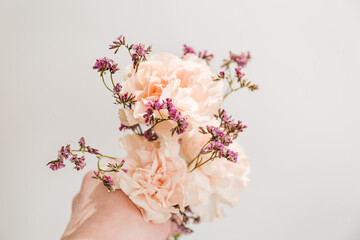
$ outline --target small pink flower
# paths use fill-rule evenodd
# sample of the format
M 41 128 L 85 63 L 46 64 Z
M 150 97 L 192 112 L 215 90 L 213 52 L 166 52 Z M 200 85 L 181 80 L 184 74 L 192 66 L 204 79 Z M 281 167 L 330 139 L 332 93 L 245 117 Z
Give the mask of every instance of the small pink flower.
M 59 160 L 52 161 L 47 164 L 48 166 L 49 164 L 49 168 L 54 171 L 58 170 L 64 167 L 65 167 L 65 165 L 62 160 L 58 159 Z
M 97 59 L 93 67 L 93 69 L 97 69 L 98 73 L 99 71 L 101 76 L 102 75 L 107 71 L 109 71 L 113 74 L 117 71 L 119 70 L 118 65 L 111 59 L 109 59 L 105 57 L 101 59 Z

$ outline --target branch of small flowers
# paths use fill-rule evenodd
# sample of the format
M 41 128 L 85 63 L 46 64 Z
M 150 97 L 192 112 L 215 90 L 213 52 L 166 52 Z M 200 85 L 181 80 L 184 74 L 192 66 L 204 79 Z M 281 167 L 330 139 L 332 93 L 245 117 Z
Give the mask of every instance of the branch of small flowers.
M 156 99 L 152 101 L 149 101 L 146 105 L 147 109 L 146 110 L 146 114 L 143 115 L 146 124 L 151 125 L 149 129 L 150 132 L 155 126 L 161 122 L 171 120 L 175 121 L 178 125 L 170 130 L 172 137 L 175 133 L 175 132 L 179 135 L 184 133 L 186 130 L 189 124 L 187 121 L 186 116 L 185 118 L 179 110 L 174 106 L 171 99 L 168 98 L 165 100 L 160 101 Z M 161 110 L 166 110 L 168 115 L 166 119 L 161 112 Z M 154 111 L 158 112 L 160 116 L 160 118 L 155 116 Z
M 71 150 L 74 152 L 80 152 L 84 153 L 84 152 L 92 154 L 95 154 L 93 153 L 92 153 L 87 150 L 83 149 L 78 149 L 80 150 Z M 113 157 L 101 154 L 96 154 L 96 155 L 107 158 L 111 159 L 115 159 L 117 158 Z
M 64 161 L 68 160 L 75 165 L 75 169 L 79 171 L 83 169 L 86 165 L 84 153 L 94 154 L 98 158 L 97 165 L 98 171 L 94 173 L 93 178 L 98 179 L 107 187 L 108 191 L 115 191 L 111 186 L 115 183 L 110 176 L 104 175 L 104 173 L 109 172 L 117 172 L 120 170 L 124 171 L 126 174 L 127 170 L 122 168 L 125 162 L 123 159 L 120 163 L 108 163 L 108 169 L 101 169 L 100 164 L 101 159 L 106 158 L 114 160 L 117 158 L 102 154 L 96 149 L 85 145 L 85 140 L 82 136 L 79 141 L 79 149 L 74 149 L 76 150 L 71 149 L 70 144 L 66 145 L 67 146 L 62 146 L 58 152 L 58 156 L 56 160 L 51 161 L 47 164 L 53 171 L 58 170 L 65 167 Z M 78 158 L 78 152 L 80 152 L 84 155 Z
M 184 211 L 181 211 L 179 205 L 178 205 L 173 206 L 177 209 L 178 209 L 178 213 L 172 215 L 171 220 L 175 225 L 176 226 L 175 231 L 177 234 L 173 236 L 175 240 L 179 238 L 182 234 L 189 234 L 193 233 L 193 230 L 187 226 L 192 221 L 191 223 L 195 224 L 199 224 L 200 222 L 200 217 L 192 212 L 189 206 L 185 207 Z
M 183 46 L 183 57 L 188 54 L 194 54 L 206 61 L 207 65 L 214 57 L 214 55 L 210 53 L 209 55 L 207 51 L 208 50 L 200 51 L 197 54 L 193 48 L 185 44 Z
M 198 168 L 207 163 L 210 161 L 214 160 L 216 158 L 215 154 L 217 153 L 213 152 L 210 158 L 205 161 L 199 161 L 190 172 L 190 173 L 196 169 L 197 168 Z
M 166 121 L 171 120 L 173 119 L 167 119 L 163 118 L 161 119 L 155 119 L 156 123 L 149 128 L 150 129 L 152 129 L 160 123 Z
M 244 130 L 248 126 L 243 125 L 241 121 L 236 121 L 223 109 L 219 109 L 217 114 L 214 115 L 216 119 L 220 120 L 220 123 L 218 127 L 213 126 L 199 127 L 200 133 L 205 134 L 210 134 L 211 138 L 203 145 L 199 152 L 197 156 L 188 163 L 188 168 L 193 168 L 188 172 L 192 173 L 191 172 L 216 158 L 224 158 L 232 162 L 236 162 L 238 157 L 238 153 L 227 147 L 237 138 L 238 134 Z M 204 154 L 212 154 L 204 160 L 202 156 Z M 191 165 L 195 162 L 194 166 Z
M 197 165 L 199 160 L 200 156 L 202 153 L 205 147 L 210 143 L 211 139 L 209 140 L 203 145 L 198 154 L 195 158 L 188 163 L 187 167 L 189 168 L 194 161 L 196 161 L 195 166 Z M 191 173 L 193 170 L 195 169 L 191 170 Z
M 145 48 L 144 44 L 138 43 L 140 44 L 126 44 L 124 36 L 118 36 L 113 43 L 114 44 L 109 45 L 109 49 L 115 49 L 114 55 L 115 54 L 116 54 L 121 46 L 124 46 L 127 50 L 133 62 L 133 68 L 135 69 L 135 73 L 137 72 L 139 67 L 140 63 L 147 60 L 146 55 L 150 53 L 152 49 L 151 45 L 146 48 Z
M 132 105 L 136 102 L 135 97 L 133 94 L 130 94 L 127 92 L 123 94 L 120 94 L 121 90 L 122 90 L 122 86 L 118 83 L 114 86 L 113 91 L 113 96 L 115 99 L 116 100 L 114 104 L 122 104 L 123 106 L 123 108 L 127 108 L 132 109 Z
M 191 171 L 189 171 L 189 173 L 193 172 L 196 169 L 207 163 L 212 160 L 214 160 L 217 156 L 216 157 L 216 152 L 213 152 L 209 158 L 207 160 L 203 161 L 203 160 L 200 156 L 199 154 L 198 161 L 197 159 L 195 165 Z
M 115 84 L 114 82 L 113 75 L 115 72 L 119 70 L 116 63 L 112 60 L 107 58 L 103 58 L 101 59 L 97 59 L 94 66 L 93 65 L 93 69 L 95 69 L 99 72 L 102 79 L 102 81 L 104 85 L 113 95 L 113 96 L 116 100 L 115 104 L 122 104 L 125 108 L 127 107 L 131 109 L 132 105 L 136 102 L 135 98 L 136 97 L 131 94 L 128 93 L 120 94 L 122 87 L 119 83 Z M 105 80 L 104 75 L 108 70 L 110 72 L 110 76 L 111 82 L 113 86 L 113 90 L 107 85 Z
M 246 53 L 236 54 L 230 52 L 229 55 L 229 59 L 224 59 L 224 64 L 220 67 L 224 68 L 224 71 L 221 71 L 218 75 L 218 76 L 214 78 L 214 81 L 218 81 L 225 80 L 228 84 L 228 88 L 225 94 L 224 93 L 223 101 L 233 92 L 235 92 L 242 88 L 246 87 L 251 91 L 257 90 L 259 86 L 250 82 L 246 79 L 244 79 L 245 73 L 242 72 L 242 70 L 247 64 L 251 57 L 250 53 L 244 54 Z M 240 85 L 240 86 L 236 88 L 232 85 L 235 81 L 236 80 Z M 236 73 L 234 77 L 232 75 L 232 70 Z
M 122 166 L 123 166 L 125 161 L 123 159 L 120 164 L 114 164 L 108 163 L 107 167 L 111 169 L 105 170 L 100 167 L 100 162 L 103 157 L 106 157 L 111 159 L 115 159 L 117 158 L 108 157 L 104 155 L 100 155 L 96 157 L 98 158 L 97 165 L 98 171 L 102 174 L 104 174 L 106 172 L 119 172 L 119 168 L 120 170 Z M 126 172 L 127 170 L 125 169 L 121 169 Z

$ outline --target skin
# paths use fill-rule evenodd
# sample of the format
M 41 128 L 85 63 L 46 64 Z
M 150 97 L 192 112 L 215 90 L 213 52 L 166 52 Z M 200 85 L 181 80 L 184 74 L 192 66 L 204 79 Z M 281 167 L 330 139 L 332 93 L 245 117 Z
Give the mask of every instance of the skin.
M 128 197 L 120 190 L 113 192 L 108 192 L 100 181 L 92 178 L 94 172 L 88 172 L 84 178 L 80 192 L 74 197 L 72 207 L 72 212 L 70 220 L 61 240 L 96 240 L 100 239 L 107 240 L 132 240 L 136 239 L 147 240 L 163 240 L 168 239 L 172 234 L 172 226 L 170 220 L 161 224 L 155 224 L 144 221 L 140 212 Z

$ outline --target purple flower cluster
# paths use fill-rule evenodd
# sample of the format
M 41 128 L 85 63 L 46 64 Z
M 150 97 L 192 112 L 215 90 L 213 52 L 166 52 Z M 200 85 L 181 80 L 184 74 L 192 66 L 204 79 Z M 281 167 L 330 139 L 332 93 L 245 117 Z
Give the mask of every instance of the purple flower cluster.
M 175 205 L 175 209 L 176 207 L 179 211 L 179 213 L 177 215 L 173 214 L 171 218 L 171 220 L 175 225 L 175 231 L 180 234 L 190 234 L 194 231 L 185 225 L 189 224 L 191 220 L 193 224 L 199 224 L 200 222 L 200 217 L 191 211 L 190 207 L 188 206 L 185 207 L 185 211 L 181 211 L 178 205 Z
M 175 106 L 172 102 L 172 99 L 168 98 L 166 99 L 161 102 L 158 100 L 149 101 L 146 105 L 147 108 L 146 113 L 143 117 L 145 118 L 145 123 L 147 123 L 153 126 L 163 121 L 170 120 L 177 122 L 177 126 L 170 130 L 173 136 L 175 132 L 179 135 L 185 132 L 189 124 L 186 120 L 187 120 L 182 114 Z M 167 110 L 168 115 L 166 119 L 163 115 L 163 112 L 160 110 Z M 160 117 L 155 116 L 154 111 L 158 111 Z
M 93 69 L 97 69 L 98 73 L 99 71 L 101 76 L 107 71 L 110 71 L 111 74 L 113 74 L 117 71 L 119 70 L 118 66 L 119 65 L 112 60 L 113 59 L 109 59 L 105 57 L 101 59 L 97 59 L 93 67 Z
M 46 165 L 49 165 L 49 168 L 54 171 L 58 170 L 64 167 L 65 167 L 65 165 L 62 160 L 58 159 L 57 160 L 51 161 Z
M 230 161 L 235 162 L 237 161 L 238 153 L 233 151 L 228 148 L 227 147 L 233 142 L 231 136 L 230 136 L 225 132 L 221 129 L 213 126 L 207 126 L 207 130 L 206 133 L 211 133 L 212 137 L 210 141 L 201 151 L 202 154 L 212 153 L 214 158 L 215 157 L 221 158 L 223 157 Z
M 232 138 L 228 135 L 221 129 L 217 127 L 213 126 L 206 126 L 207 133 L 210 133 L 212 136 L 213 141 L 219 141 L 223 144 L 227 146 L 232 143 Z
M 242 68 L 240 67 L 236 68 L 235 69 L 236 75 L 239 80 L 241 80 L 245 75 L 246 74 L 242 72 Z
M 252 83 L 246 79 L 244 79 L 245 73 L 242 72 L 242 68 L 240 67 L 236 68 L 235 69 L 237 80 L 240 84 L 240 88 L 247 87 L 247 88 L 252 91 L 260 89 L 259 88 L 257 84 Z
M 139 66 L 140 62 L 145 61 L 146 61 L 146 54 L 149 54 L 152 50 L 150 45 L 146 50 L 144 44 L 138 43 L 140 44 L 132 45 L 131 50 L 132 48 L 133 52 L 131 55 L 133 63 L 133 68 L 137 70 L 138 66 Z
M 119 128 L 119 131 L 132 130 L 134 131 L 138 126 L 138 124 L 130 126 L 124 125 L 126 124 L 121 124 Z
M 225 79 L 225 72 L 224 71 L 220 71 L 216 77 L 213 77 L 213 80 L 216 81 L 220 81 L 224 79 Z
M 65 145 L 67 146 L 62 146 L 58 152 L 58 156 L 56 160 L 52 161 L 51 161 L 46 165 L 50 166 L 48 167 L 54 171 L 58 170 L 66 166 L 64 163 L 64 160 L 67 160 L 71 154 L 71 150 L 70 145 Z
M 101 155 L 101 152 L 100 154 L 99 150 L 96 149 L 89 146 L 86 146 L 86 149 L 88 153 L 97 155 Z
M 120 36 L 116 38 L 113 42 L 114 43 L 109 45 L 109 49 L 115 49 L 115 55 L 119 49 L 122 45 L 125 45 L 125 37 L 121 35 Z
M 100 171 L 95 172 L 95 178 L 100 179 L 109 191 L 113 191 L 112 187 L 113 181 L 110 176 L 102 175 L 105 172 L 118 172 L 121 168 L 126 174 L 127 170 L 122 168 L 125 162 L 123 159 L 120 163 L 108 163 L 108 169 L 106 170 L 101 169 L 99 163 L 102 158 L 117 159 L 114 157 L 110 157 L 102 154 L 96 149 L 86 145 L 85 139 L 82 137 L 79 141 L 79 150 L 74 150 L 70 148 L 70 145 L 62 146 L 58 153 L 58 158 L 54 161 L 49 162 L 47 165 L 49 165 L 50 169 L 55 170 L 65 167 L 64 160 L 67 159 L 76 166 L 73 167 L 78 171 L 83 169 L 86 165 L 85 156 L 79 156 L 75 153 L 88 153 L 92 154 L 97 155 L 98 161 L 98 170 Z
M 138 43 L 140 44 L 133 44 L 129 45 L 125 43 L 125 37 L 121 35 L 115 39 L 112 44 L 109 45 L 109 49 L 115 49 L 115 54 L 116 54 L 121 46 L 124 46 L 128 51 L 132 59 L 133 64 L 133 68 L 137 70 L 139 65 L 141 61 L 146 61 L 146 55 L 150 53 L 152 51 L 152 47 L 150 45 L 146 48 L 144 44 Z
M 129 171 L 126 169 L 122 168 L 125 162 L 125 160 L 123 160 L 119 163 L 121 164 L 113 163 L 108 163 L 107 167 L 111 169 L 106 171 L 109 172 L 119 172 L 119 168 L 120 169 L 124 172 L 126 173 Z
M 246 79 L 244 78 L 245 74 L 243 71 L 243 69 L 247 64 L 251 58 L 251 56 L 249 52 L 248 53 L 234 54 L 234 53 L 230 51 L 228 59 L 224 59 L 224 64 L 220 67 L 225 68 L 225 71 L 221 71 L 213 80 L 215 81 L 219 81 L 225 79 L 229 85 L 229 87 L 227 91 L 224 96 L 224 99 L 230 94 L 240 89 L 245 87 L 249 89 L 251 91 L 257 90 L 259 89 L 258 85 L 250 82 Z M 235 67 L 235 77 L 232 77 L 232 73 L 231 75 L 232 70 L 231 65 L 232 67 L 234 63 Z M 241 85 L 239 87 L 235 87 L 232 85 L 236 82 L 237 82 Z
M 208 55 L 207 50 L 205 50 L 202 52 L 200 51 L 198 55 L 199 57 L 207 61 L 207 62 L 211 61 L 214 57 L 214 56 L 213 54 L 209 54 Z
M 120 94 L 120 93 L 122 89 L 122 85 L 121 87 L 120 83 L 118 83 L 114 86 L 113 90 L 113 93 L 116 94 Z
M 75 168 L 78 171 L 83 169 L 86 165 L 85 161 L 85 157 L 83 156 L 79 157 L 75 154 L 68 160 L 71 162 L 75 164 L 74 170 Z
M 80 146 L 78 150 L 72 150 L 69 144 L 65 146 L 62 146 L 58 152 L 58 156 L 56 160 L 52 161 L 51 161 L 46 165 L 49 165 L 50 169 L 54 170 L 58 170 L 64 167 L 65 167 L 64 160 L 68 160 L 75 165 L 74 169 L 78 170 L 78 171 L 83 169 L 86 165 L 85 158 L 84 156 L 79 157 L 75 152 L 83 152 L 81 153 L 87 152 L 91 154 L 100 155 L 101 155 L 99 151 L 96 149 L 89 146 L 85 146 L 85 140 L 82 136 L 79 141 L 79 146 Z
M 229 136 L 233 139 L 236 139 L 239 133 L 244 131 L 243 130 L 248 127 L 240 122 L 242 121 L 235 121 L 232 117 L 232 116 L 228 114 L 225 110 L 226 109 L 219 109 L 217 114 L 214 115 L 216 119 L 220 119 L 220 128 L 222 128 L 223 129 L 225 134 Z
M 185 44 L 184 43 L 183 50 L 183 57 L 188 54 L 194 54 L 199 56 L 197 57 L 204 59 L 208 64 L 214 57 L 214 55 L 212 54 L 208 54 L 207 50 L 205 50 L 202 52 L 200 51 L 197 55 L 195 51 L 195 50 L 191 47 Z
M 157 134 L 152 130 L 154 129 L 149 128 L 151 129 L 146 130 L 144 133 L 144 137 L 149 141 L 154 141 L 158 139 L 158 138 Z
M 223 63 L 222 67 L 228 67 L 228 65 L 232 62 L 236 63 L 238 67 L 240 67 L 242 68 L 246 66 L 248 62 L 251 58 L 251 56 L 249 52 L 246 53 L 248 54 L 243 53 L 239 54 L 235 54 L 231 52 L 230 51 L 229 58 L 230 59 L 224 59 L 224 65 Z
M 183 56 L 187 55 L 188 54 L 196 54 L 195 50 L 191 47 L 186 45 L 185 43 L 183 46 Z
M 120 93 L 122 89 L 122 86 L 118 83 L 114 86 L 113 91 L 113 92 L 115 100 L 115 104 L 122 104 L 124 108 L 129 108 L 130 110 L 135 102 L 136 102 L 135 98 L 136 97 L 132 94 L 127 93 L 121 94 Z
M 219 140 L 215 142 L 211 142 L 204 147 L 201 151 L 202 154 L 211 153 L 213 153 L 215 157 L 222 158 L 222 157 L 227 159 L 229 161 L 233 162 L 237 162 L 238 154 L 237 152 L 233 151 L 226 147 L 227 145 L 224 144 Z
M 109 192 L 113 192 L 114 190 L 112 186 L 114 183 L 113 179 L 109 176 L 101 174 L 100 171 L 94 171 L 94 175 L 93 177 L 94 179 L 98 179 L 103 182 L 104 186 L 107 188 Z
M 201 150 L 201 154 L 206 154 L 210 153 L 212 159 L 216 157 L 221 158 L 221 157 L 225 158 L 230 161 L 236 162 L 238 157 L 238 153 L 228 148 L 228 147 L 238 135 L 241 132 L 246 128 L 246 125 L 243 125 L 241 121 L 235 122 L 232 118 L 232 116 L 228 115 L 224 109 L 219 109 L 218 114 L 215 114 L 215 118 L 220 120 L 220 127 L 210 126 L 206 126 L 206 129 L 200 127 L 200 132 L 203 134 L 210 134 L 211 136 L 210 140 L 205 144 Z
M 81 137 L 78 143 L 79 143 L 80 149 L 81 150 L 85 149 L 85 141 L 84 137 Z

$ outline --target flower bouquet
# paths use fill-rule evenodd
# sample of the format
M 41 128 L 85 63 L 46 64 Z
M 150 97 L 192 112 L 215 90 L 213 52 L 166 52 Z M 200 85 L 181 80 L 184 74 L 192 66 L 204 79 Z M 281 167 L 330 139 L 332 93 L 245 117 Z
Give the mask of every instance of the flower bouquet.
M 97 159 L 97 171 L 94 171 L 94 178 L 102 182 L 109 191 L 122 190 L 137 207 L 146 222 L 162 223 L 171 219 L 177 227 L 177 235 L 191 233 L 188 224 L 204 221 L 211 221 L 216 217 L 225 216 L 220 204 L 232 206 L 236 205 L 238 195 L 248 183 L 249 166 L 247 157 L 235 140 L 246 127 L 241 121 L 236 121 L 225 110 L 220 108 L 221 104 L 231 93 L 243 88 L 253 91 L 258 89 L 257 85 L 246 80 L 243 69 L 251 58 L 249 53 L 236 54 L 230 51 L 229 57 L 225 59 L 221 67 L 224 70 L 215 75 L 208 66 L 214 55 L 206 51 L 198 52 L 185 44 L 182 58 L 168 53 L 160 53 L 149 56 L 152 50 L 151 46 L 146 47 L 142 44 L 128 44 L 123 36 L 119 36 L 109 47 L 117 54 L 122 49 L 130 55 L 131 64 L 124 69 L 124 74 L 122 83 L 114 81 L 119 68 L 117 63 L 108 58 L 97 59 L 93 68 L 98 72 L 105 87 L 114 98 L 114 102 L 118 107 L 118 113 L 120 121 L 120 132 L 129 132 L 121 137 L 119 141 L 120 148 L 127 152 L 127 156 L 119 157 L 108 156 L 87 144 L 84 138 L 80 138 L 78 148 L 73 148 L 69 145 L 62 146 L 56 159 L 47 164 L 53 171 L 65 167 L 65 161 L 71 162 L 76 170 L 82 170 L 86 165 L 85 154 L 94 155 Z

